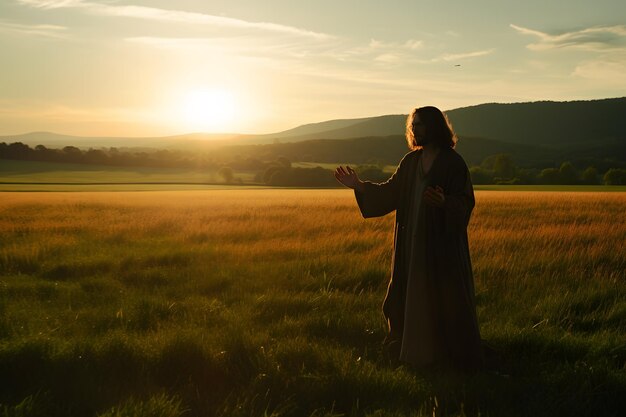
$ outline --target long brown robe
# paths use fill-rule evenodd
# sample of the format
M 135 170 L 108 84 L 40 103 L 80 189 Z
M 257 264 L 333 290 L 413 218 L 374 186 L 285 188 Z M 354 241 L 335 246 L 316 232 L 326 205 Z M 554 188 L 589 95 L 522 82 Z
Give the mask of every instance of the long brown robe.
M 482 364 L 482 349 L 475 305 L 473 277 L 467 235 L 467 228 L 475 201 L 469 171 L 461 156 L 451 148 L 440 150 L 426 176 L 418 180 L 418 163 L 422 154 L 421 149 L 407 153 L 390 179 L 382 183 L 364 182 L 364 192 L 354 191 L 363 218 L 383 216 L 395 210 L 396 216 L 391 276 L 383 306 L 383 312 L 389 324 L 388 344 L 396 344 L 398 358 L 417 366 L 440 366 L 461 370 L 477 370 Z M 445 195 L 444 208 L 424 204 L 414 192 L 420 192 L 428 185 L 442 187 Z M 416 233 L 408 236 L 414 229 Z

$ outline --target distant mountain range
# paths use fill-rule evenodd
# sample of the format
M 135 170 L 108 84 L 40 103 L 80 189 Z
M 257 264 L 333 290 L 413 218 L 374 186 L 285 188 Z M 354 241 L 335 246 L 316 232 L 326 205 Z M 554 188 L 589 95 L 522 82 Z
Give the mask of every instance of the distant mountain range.
M 460 138 L 458 149 L 470 163 L 479 163 L 484 157 L 497 153 L 511 153 L 521 164 L 538 165 L 565 159 L 597 161 L 601 160 L 626 162 L 626 97 L 597 100 L 561 102 L 546 101 L 527 103 L 504 104 L 490 103 L 450 110 L 446 112 Z M 220 134 L 192 134 L 162 137 L 129 138 L 109 137 L 79 137 L 42 132 L 0 137 L 0 142 L 22 142 L 32 146 L 61 147 L 69 145 L 84 148 L 116 147 L 125 148 L 175 148 L 191 150 L 209 150 L 222 154 L 247 153 L 252 150 L 258 153 L 281 153 L 293 158 L 304 155 L 313 156 L 323 154 L 327 156 L 324 160 L 333 159 L 332 154 L 345 158 L 344 147 L 350 147 L 355 158 L 361 160 L 375 159 L 395 163 L 407 150 L 404 138 L 406 115 L 386 115 L 376 117 L 334 120 L 303 125 L 279 133 L 260 135 Z M 340 159 L 332 162 L 347 161 Z
M 626 140 L 626 97 L 619 98 L 584 101 L 558 102 L 543 101 L 539 102 L 505 104 L 491 103 L 445 111 L 458 136 L 481 137 L 512 143 L 549 146 L 588 144 L 592 141 L 611 142 L 618 140 Z M 348 125 L 349 120 L 339 120 L 307 125 L 281 133 L 247 138 L 256 143 L 267 142 L 279 137 L 292 142 L 314 139 L 344 139 L 357 137 L 403 135 L 405 131 L 406 115 L 387 115 L 361 119 L 352 119 L 352 123 Z
M 49 132 L 32 132 L 27 134 L 4 136 L 0 136 L 0 142 L 10 143 L 15 142 L 21 142 L 32 147 L 39 145 L 45 146 L 49 148 L 61 148 L 65 146 L 73 146 L 86 149 L 91 148 L 95 149 L 104 147 L 156 149 L 187 147 L 191 144 L 213 143 L 230 144 L 243 135 L 237 134 L 217 134 L 195 133 L 181 135 L 157 137 L 90 137 L 66 135 Z

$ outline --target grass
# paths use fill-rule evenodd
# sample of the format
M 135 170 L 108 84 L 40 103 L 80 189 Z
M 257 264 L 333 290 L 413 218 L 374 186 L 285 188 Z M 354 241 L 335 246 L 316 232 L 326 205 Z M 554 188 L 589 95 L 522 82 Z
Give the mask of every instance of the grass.
M 321 167 L 325 169 L 334 170 L 340 165 L 344 166 L 348 165 L 354 168 L 360 164 L 333 163 L 311 162 L 293 162 L 292 165 L 293 167 L 306 168 L 310 168 Z M 383 172 L 389 173 L 390 175 L 396 171 L 397 165 L 384 165 L 382 168 Z M 363 165 L 368 165 L 367 163 Z
M 66 164 L 30 161 L 0 160 L 0 192 L 29 191 L 82 191 L 171 191 L 251 188 L 251 189 L 266 188 L 258 185 L 245 185 L 254 183 L 255 172 L 235 172 L 234 176 L 241 179 L 243 184 L 225 184 L 222 179 L 216 172 L 193 169 L 186 169 L 108 166 L 81 164 Z M 620 192 L 626 191 L 626 186 L 582 185 L 476 185 L 475 190 L 506 191 L 551 191 Z M 319 166 L 325 169 L 333 170 L 340 164 L 308 162 L 293 162 L 292 167 L 311 168 Z M 383 170 L 391 175 L 395 170 L 396 166 L 386 165 Z M 342 186 L 337 182 L 337 188 Z
M 626 192 L 626 186 L 617 185 L 474 185 L 475 190 L 494 191 L 550 191 L 573 192 Z
M 499 352 L 500 364 L 472 377 L 430 374 L 392 365 L 380 349 L 386 330 L 381 311 L 391 260 L 393 216 L 363 221 L 349 190 L 275 190 L 269 189 L 148 192 L 2 193 L 0 209 L 0 416 L 51 416 L 449 416 L 472 415 L 493 416 L 618 416 L 626 405 L 626 194 L 617 193 L 507 192 L 477 191 L 477 206 L 469 229 L 482 336 Z
M 3 192 L 103 192 L 120 191 L 124 192 L 147 191 L 166 191 L 217 190 L 266 189 L 272 187 L 253 185 L 223 184 L 169 184 L 133 183 L 127 184 L 113 183 L 93 184 L 91 183 L 85 184 L 5 184 L 0 183 L 0 193 Z
M 0 182 L 49 183 L 125 183 L 133 182 L 137 183 L 146 182 L 209 183 L 223 182 L 223 180 L 216 172 L 197 169 L 167 168 L 133 167 L 102 165 L 55 163 L 31 161 L 0 160 Z M 254 173 L 246 172 L 235 172 L 235 176 L 246 182 L 253 181 Z

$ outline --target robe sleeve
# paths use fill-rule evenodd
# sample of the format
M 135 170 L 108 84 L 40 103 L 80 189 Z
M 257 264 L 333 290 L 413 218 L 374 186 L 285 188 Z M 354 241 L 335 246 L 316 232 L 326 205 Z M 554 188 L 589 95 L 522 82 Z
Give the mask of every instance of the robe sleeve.
M 375 183 L 368 181 L 363 181 L 364 190 L 360 192 L 355 189 L 354 191 L 357 203 L 363 217 L 366 218 L 383 216 L 397 209 L 400 201 L 400 177 L 403 166 L 404 157 L 393 174 L 387 181 L 380 183 Z
M 445 196 L 444 206 L 445 216 L 445 231 L 452 233 L 457 232 L 468 227 L 471 214 L 475 204 L 474 194 L 469 171 L 463 160 L 459 159 L 455 164 L 451 171 L 446 190 L 444 190 Z

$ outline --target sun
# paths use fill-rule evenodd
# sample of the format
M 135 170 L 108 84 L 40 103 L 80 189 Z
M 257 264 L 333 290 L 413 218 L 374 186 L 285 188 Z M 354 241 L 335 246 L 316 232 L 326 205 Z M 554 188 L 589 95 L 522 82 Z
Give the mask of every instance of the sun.
M 214 132 L 218 131 L 223 132 L 231 127 L 235 114 L 235 102 L 234 95 L 230 92 L 226 90 L 214 89 L 196 89 L 185 94 L 180 107 L 181 117 L 181 121 L 186 129 L 197 131 L 210 131 Z

